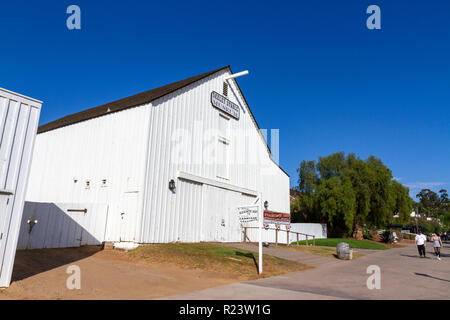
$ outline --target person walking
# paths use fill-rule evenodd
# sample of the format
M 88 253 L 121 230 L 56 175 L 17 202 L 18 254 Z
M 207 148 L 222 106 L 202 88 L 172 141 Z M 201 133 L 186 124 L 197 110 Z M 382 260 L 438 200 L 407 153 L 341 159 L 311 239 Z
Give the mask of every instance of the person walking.
M 427 239 L 427 237 L 420 231 L 418 231 L 418 235 L 416 235 L 415 239 L 415 243 L 417 246 L 419 253 L 420 257 L 426 258 L 426 251 L 425 247 Z
M 431 238 L 432 243 L 433 241 L 433 245 L 436 256 L 438 260 L 441 260 L 440 256 L 441 256 L 440 252 L 442 245 L 443 247 L 441 238 L 438 234 L 434 233 L 433 234 Z

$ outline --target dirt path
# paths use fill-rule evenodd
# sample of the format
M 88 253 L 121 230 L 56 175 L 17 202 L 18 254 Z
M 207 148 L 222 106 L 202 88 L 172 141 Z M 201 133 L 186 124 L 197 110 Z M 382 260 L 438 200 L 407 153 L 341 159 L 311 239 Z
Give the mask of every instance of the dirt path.
M 21 251 L 17 252 L 12 286 L 7 289 L 0 289 L 0 299 L 61 299 L 65 300 L 78 299 L 151 299 L 205 289 L 224 285 L 239 281 L 240 279 L 224 276 L 218 273 L 199 270 L 188 269 L 166 264 L 149 264 L 144 261 L 137 262 L 130 259 L 125 251 L 107 250 L 102 251 L 97 247 L 85 247 L 76 249 L 58 249 L 27 251 Z M 70 265 L 78 265 L 81 270 L 81 290 L 68 290 L 66 286 L 67 277 L 71 276 L 65 272 Z

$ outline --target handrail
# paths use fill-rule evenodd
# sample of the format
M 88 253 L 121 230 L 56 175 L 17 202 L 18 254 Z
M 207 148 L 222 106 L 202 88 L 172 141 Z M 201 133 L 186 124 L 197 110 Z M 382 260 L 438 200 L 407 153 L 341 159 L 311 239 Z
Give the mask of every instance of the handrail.
M 276 236 L 276 247 L 278 244 L 278 231 L 288 232 L 287 233 L 287 234 L 292 233 L 297 235 L 297 245 L 300 246 L 299 242 L 300 242 L 298 237 L 299 235 L 303 235 L 306 236 L 306 246 L 308 246 L 308 237 L 312 237 L 313 241 L 313 246 L 315 246 L 315 240 L 316 236 L 314 235 L 307 234 L 293 231 L 284 230 L 273 228 L 263 228 L 266 230 L 273 230 L 277 231 Z M 248 239 L 246 230 L 249 229 L 258 229 L 259 227 L 254 226 L 252 227 L 243 227 L 244 229 L 244 243 Z M 287 246 L 289 246 L 290 245 L 290 241 L 288 237 Z

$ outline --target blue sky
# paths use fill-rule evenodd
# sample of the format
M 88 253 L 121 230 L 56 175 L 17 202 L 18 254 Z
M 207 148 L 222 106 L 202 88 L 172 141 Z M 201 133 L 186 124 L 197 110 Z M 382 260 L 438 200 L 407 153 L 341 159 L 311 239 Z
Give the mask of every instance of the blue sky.
M 364 159 L 372 154 L 382 159 L 391 169 L 400 182 L 411 187 L 412 196 L 425 187 L 437 190 L 450 187 L 450 25 L 448 21 L 449 1 L 377 1 L 354 0 L 340 1 L 171 1 L 45 1 L 27 1 L 20 0 L 0 3 L 0 21 L 2 45 L 0 52 L 0 86 L 46 101 L 41 116 L 41 124 L 72 113 L 230 64 L 234 72 L 250 69 L 250 75 L 238 80 L 261 128 L 280 129 L 280 164 L 291 176 L 291 186 L 296 185 L 298 179 L 296 169 L 302 160 L 311 160 L 339 151 L 354 152 Z M 80 5 L 82 13 L 82 30 L 70 32 L 66 27 L 66 8 L 72 4 Z M 366 25 L 366 8 L 373 3 L 381 7 L 382 30 L 367 30 Z

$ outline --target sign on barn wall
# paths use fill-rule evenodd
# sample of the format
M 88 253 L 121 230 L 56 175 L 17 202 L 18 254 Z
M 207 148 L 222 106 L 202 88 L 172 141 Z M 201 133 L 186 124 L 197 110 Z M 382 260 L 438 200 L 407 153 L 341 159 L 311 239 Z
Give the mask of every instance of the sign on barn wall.
M 217 108 L 226 113 L 232 117 L 238 120 L 240 119 L 240 107 L 225 97 L 214 91 L 213 91 L 211 95 L 211 102 L 214 107 Z
M 291 217 L 290 214 L 274 212 L 265 210 L 267 211 L 264 211 L 264 223 L 267 224 L 276 224 L 289 225 Z

